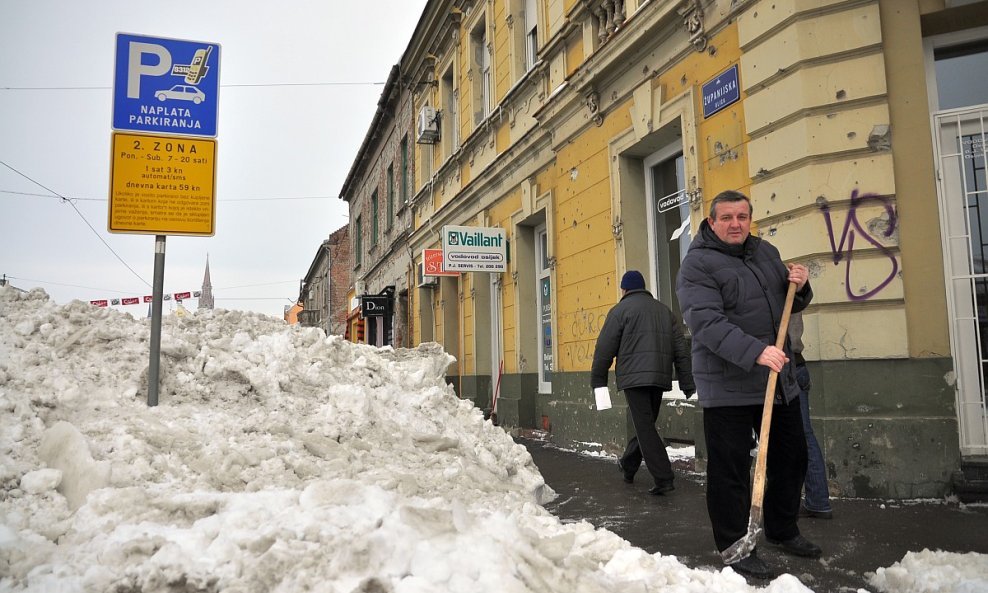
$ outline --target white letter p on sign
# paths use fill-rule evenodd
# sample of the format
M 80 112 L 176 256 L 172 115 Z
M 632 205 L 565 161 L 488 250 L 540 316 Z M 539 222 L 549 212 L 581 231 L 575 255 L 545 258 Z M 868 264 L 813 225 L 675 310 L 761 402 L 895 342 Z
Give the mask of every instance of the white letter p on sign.
M 128 62 L 127 93 L 127 98 L 140 98 L 140 77 L 144 75 L 157 76 L 168 73 L 172 66 L 171 56 L 167 49 L 161 45 L 138 42 L 130 42 Z M 158 65 L 142 65 L 142 54 L 153 54 L 158 56 L 159 60 Z

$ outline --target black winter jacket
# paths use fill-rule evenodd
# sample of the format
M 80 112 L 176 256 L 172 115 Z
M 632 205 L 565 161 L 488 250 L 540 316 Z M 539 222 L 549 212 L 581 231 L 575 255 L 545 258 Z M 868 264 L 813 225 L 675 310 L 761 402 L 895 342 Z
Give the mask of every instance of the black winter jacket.
M 689 351 L 680 325 L 669 308 L 657 300 L 646 290 L 634 290 L 626 293 L 618 304 L 609 311 L 597 340 L 591 370 L 591 388 L 607 386 L 608 370 L 615 356 L 617 360 L 615 371 L 617 390 L 639 387 L 655 386 L 664 391 L 670 390 L 672 386 L 674 363 L 680 389 L 688 394 L 695 393 L 695 388 L 691 372 Z
M 692 365 L 701 407 L 752 405 L 763 403 L 770 369 L 755 362 L 767 345 L 775 345 L 788 285 L 788 271 L 775 247 L 758 237 L 750 235 L 743 245 L 732 246 L 721 241 L 705 220 L 682 263 L 677 282 L 677 296 L 682 307 L 684 320 L 692 335 Z M 788 403 L 800 394 L 792 366 L 789 362 L 778 376 L 777 390 Z M 803 311 L 813 296 L 808 281 L 796 295 L 792 312 Z M 784 350 L 791 361 L 794 356 L 787 339 Z

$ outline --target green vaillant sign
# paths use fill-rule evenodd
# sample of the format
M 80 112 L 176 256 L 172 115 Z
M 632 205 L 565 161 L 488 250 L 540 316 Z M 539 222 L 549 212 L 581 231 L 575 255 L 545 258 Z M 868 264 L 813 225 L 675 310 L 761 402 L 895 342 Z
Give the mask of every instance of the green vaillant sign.
M 507 257 L 506 252 L 507 243 L 505 230 L 497 227 L 475 227 L 446 225 L 442 230 L 443 269 L 448 272 L 506 272 Z

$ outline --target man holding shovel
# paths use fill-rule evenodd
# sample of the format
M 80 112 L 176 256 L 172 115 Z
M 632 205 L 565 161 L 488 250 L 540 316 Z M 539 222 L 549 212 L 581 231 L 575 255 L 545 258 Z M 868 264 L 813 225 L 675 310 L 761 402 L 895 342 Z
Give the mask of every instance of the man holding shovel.
M 711 202 L 709 217 L 701 223 L 699 231 L 682 263 L 676 287 L 685 322 L 692 334 L 692 368 L 703 416 L 708 458 L 706 500 L 716 545 L 726 563 L 739 573 L 758 578 L 772 578 L 772 571 L 755 553 L 755 542 L 763 515 L 766 540 L 787 553 L 805 557 L 820 557 L 821 549 L 800 534 L 797 524 L 801 490 L 808 460 L 799 402 L 800 391 L 790 360 L 792 353 L 785 335 L 790 311 L 802 311 L 812 298 L 807 268 L 799 264 L 784 265 L 776 247 L 758 237 L 750 236 L 752 202 L 739 191 L 724 191 Z M 750 480 L 752 430 L 762 434 L 753 494 Z M 763 417 L 770 420 L 761 432 Z

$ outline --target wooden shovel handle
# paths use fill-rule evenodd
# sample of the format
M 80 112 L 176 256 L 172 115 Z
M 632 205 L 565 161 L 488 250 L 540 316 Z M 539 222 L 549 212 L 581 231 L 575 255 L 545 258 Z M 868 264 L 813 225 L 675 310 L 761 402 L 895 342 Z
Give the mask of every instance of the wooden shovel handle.
M 752 495 L 751 518 L 760 523 L 764 496 L 769 438 L 770 429 L 778 372 L 771 369 L 765 394 L 756 462 Z M 791 282 L 789 284 L 775 346 L 780 349 L 784 348 L 791 312 L 796 290 L 796 284 Z

